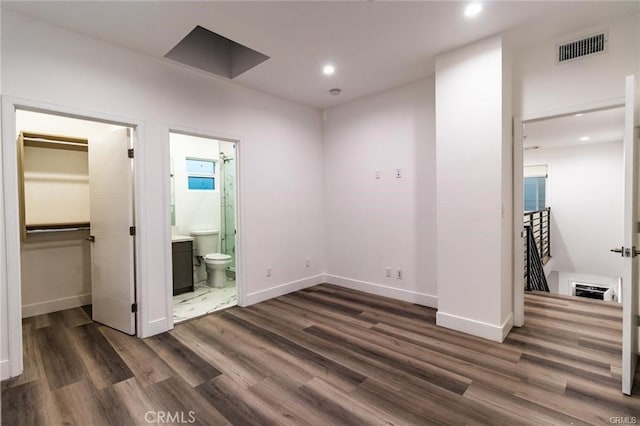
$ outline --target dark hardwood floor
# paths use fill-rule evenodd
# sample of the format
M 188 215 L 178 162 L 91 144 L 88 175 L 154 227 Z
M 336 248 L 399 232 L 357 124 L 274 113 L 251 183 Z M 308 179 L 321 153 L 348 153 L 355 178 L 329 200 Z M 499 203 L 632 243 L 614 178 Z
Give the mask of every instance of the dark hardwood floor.
M 23 320 L 25 374 L 2 383 L 2 423 L 8 425 L 142 425 L 147 424 L 324 425 L 486 424 L 490 425 L 601 424 L 640 421 L 640 387 L 632 398 L 620 393 L 621 311 L 617 305 L 537 294 L 526 294 L 526 327 L 513 330 L 502 345 L 435 326 L 435 310 L 329 285 L 320 285 L 246 308 L 233 308 L 177 325 L 171 332 L 141 340 L 91 322 L 86 312 L 79 308 Z

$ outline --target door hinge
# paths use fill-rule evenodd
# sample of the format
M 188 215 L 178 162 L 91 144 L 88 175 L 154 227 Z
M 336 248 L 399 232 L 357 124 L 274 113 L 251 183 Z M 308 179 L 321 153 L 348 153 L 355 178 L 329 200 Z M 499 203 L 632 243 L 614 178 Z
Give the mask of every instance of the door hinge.
M 136 234 L 136 227 L 134 226 L 130 226 L 129 229 L 129 233 L 131 236 L 135 236 Z
M 131 306 L 131 312 L 133 313 L 137 313 L 138 309 L 138 305 L 137 303 L 133 303 Z
M 128 158 L 129 158 L 133 159 L 134 157 L 134 150 L 133 148 L 129 148 L 128 151 Z

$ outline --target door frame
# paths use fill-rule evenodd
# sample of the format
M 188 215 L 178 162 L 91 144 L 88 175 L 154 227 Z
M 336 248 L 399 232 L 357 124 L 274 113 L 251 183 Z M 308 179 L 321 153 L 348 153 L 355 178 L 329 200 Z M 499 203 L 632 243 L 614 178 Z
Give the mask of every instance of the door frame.
M 18 184 L 18 153 L 15 141 L 16 129 L 16 110 L 23 110 L 87 120 L 130 127 L 135 130 L 133 144 L 135 148 L 134 169 L 134 217 L 138 219 L 145 216 L 144 183 L 144 129 L 143 122 L 135 119 L 20 98 L 6 96 L 2 96 L 2 138 L 0 172 L 2 179 L 2 196 L 4 206 L 0 210 L 0 239 L 6 242 L 0 249 L 0 268 L 5 271 L 0 277 L 1 289 L 6 288 L 7 302 L 8 358 L 8 367 L 3 366 L 2 377 L 13 377 L 21 374 L 23 370 L 23 352 L 22 329 L 20 232 Z M 136 323 L 137 336 L 144 335 L 144 321 L 146 310 L 141 302 L 146 291 L 141 272 L 146 266 L 142 253 L 146 252 L 143 235 L 144 230 L 138 227 L 134 254 L 135 270 L 135 289 L 138 308 Z
M 513 144 L 513 174 L 512 178 L 513 188 L 513 277 L 513 310 L 514 326 L 521 328 L 524 324 L 524 280 L 522 272 L 524 268 L 524 257 L 522 248 L 524 243 L 523 226 L 523 177 L 524 145 L 523 124 L 577 114 L 616 108 L 625 107 L 625 99 L 622 97 L 604 101 L 568 107 L 541 113 L 522 116 L 515 116 L 513 120 L 514 131 Z
M 234 143 L 236 144 L 236 164 L 235 207 L 234 211 L 236 232 L 236 281 L 237 305 L 242 307 L 246 306 L 245 301 L 244 273 L 245 269 L 244 242 L 243 223 L 244 225 L 243 194 L 242 188 L 244 180 L 243 163 L 241 159 L 243 146 L 240 136 L 227 134 L 220 132 L 193 128 L 177 125 L 168 125 L 165 132 L 162 169 L 165 177 L 165 198 L 164 203 L 165 207 L 163 216 L 165 224 L 165 246 L 164 254 L 165 276 L 172 277 L 172 266 L 170 200 L 170 134 L 173 133 Z M 167 297 L 166 314 L 168 320 L 169 329 L 173 329 L 174 325 L 173 318 L 173 285 L 171 280 L 167 280 L 166 293 Z

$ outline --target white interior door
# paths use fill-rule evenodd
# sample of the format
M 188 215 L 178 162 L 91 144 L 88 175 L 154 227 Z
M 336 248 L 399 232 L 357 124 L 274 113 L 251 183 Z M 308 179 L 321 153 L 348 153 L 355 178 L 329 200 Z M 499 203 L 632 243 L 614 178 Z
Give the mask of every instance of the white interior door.
M 132 160 L 128 156 L 128 150 L 131 145 L 131 129 L 123 128 L 89 140 L 90 217 L 92 241 L 91 245 L 92 306 L 93 320 L 129 334 L 135 334 L 135 316 L 132 306 L 135 302 L 134 263 L 134 237 L 130 235 L 130 228 L 133 224 L 133 191 Z
M 636 243 L 638 228 L 637 207 L 636 208 L 638 186 L 637 181 L 638 174 L 636 145 L 637 141 L 636 90 L 634 76 L 627 76 L 625 84 L 625 120 L 624 143 L 624 243 L 623 251 L 624 263 L 624 270 L 622 286 L 623 300 L 623 337 L 622 360 L 622 391 L 627 395 L 631 394 L 637 361 L 638 337 L 638 279 L 636 253 Z

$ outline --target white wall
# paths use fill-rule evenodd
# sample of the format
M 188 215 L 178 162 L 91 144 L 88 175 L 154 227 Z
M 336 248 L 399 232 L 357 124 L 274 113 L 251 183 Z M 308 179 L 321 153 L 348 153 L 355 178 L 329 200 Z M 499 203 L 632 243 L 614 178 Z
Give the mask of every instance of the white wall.
M 324 130 L 325 146 L 324 150 L 326 255 L 329 282 L 431 306 L 436 306 L 435 189 L 434 80 L 430 78 L 415 83 L 380 93 L 327 110 Z M 385 275 L 386 266 L 392 268 L 391 278 Z M 397 268 L 403 271 L 403 279 L 397 279 Z M 394 177 L 397 168 L 401 169 L 401 178 Z M 374 178 L 378 169 L 381 178 Z
M 193 230 L 221 229 L 220 220 L 221 215 L 220 206 L 220 186 L 219 142 L 215 140 L 180 134 L 172 133 L 170 138 L 171 150 L 171 157 L 173 162 L 174 187 L 176 208 L 175 213 L 176 221 L 174 234 L 189 236 Z M 215 161 L 215 189 L 211 191 L 189 190 L 186 167 L 186 158 L 210 159 Z
M 166 266 L 170 264 L 169 164 L 169 128 L 189 128 L 199 133 L 239 139 L 240 171 L 239 179 L 241 228 L 238 229 L 241 291 L 247 294 L 244 303 L 251 303 L 318 282 L 324 267 L 323 228 L 322 128 L 320 111 L 248 89 L 241 88 L 229 82 L 164 61 L 155 59 L 74 33 L 3 11 L 2 18 L 2 85 L 3 95 L 143 121 L 143 139 L 138 142 L 137 167 L 144 170 L 143 180 L 144 190 L 137 195 L 145 212 L 137 218 L 139 247 L 142 254 L 138 264 L 141 290 L 140 311 L 144 335 L 160 332 L 170 327 L 171 274 Z M 272 266 L 272 277 L 265 278 L 265 266 Z M 3 322 L 2 339 L 7 335 L 6 322 Z M 311 259 L 311 267 L 305 268 L 304 258 Z M 5 344 L 0 359 L 8 357 Z M 6 294 L 6 280 L 2 280 L 2 293 Z M 3 144 L 15 142 L 3 139 Z
M 42 235 L 28 236 L 28 242 L 24 244 L 21 253 L 22 291 L 22 317 L 28 317 L 84 305 L 91 303 L 91 256 L 89 244 L 85 239 L 89 236 L 89 231 L 81 231 Z
M 623 236 L 623 158 L 622 142 L 578 145 L 556 148 L 545 148 L 537 150 L 526 150 L 524 154 L 524 165 L 548 164 L 548 204 L 551 208 L 551 252 L 553 259 L 553 270 L 560 272 L 572 272 L 613 277 L 622 277 L 623 262 L 621 258 L 610 253 L 609 249 L 619 246 Z
M 506 215 L 505 207 L 511 202 L 508 195 L 510 186 L 505 181 L 511 180 L 509 147 L 510 143 L 508 112 L 509 104 L 503 97 L 509 97 L 508 78 L 503 69 L 504 58 L 501 37 L 492 37 L 444 54 L 436 58 L 436 164 L 437 248 L 438 324 L 494 340 L 501 341 L 512 326 L 511 279 L 510 272 L 511 254 L 509 248 L 511 217 Z
M 583 106 L 613 99 L 624 100 L 624 76 L 631 74 L 640 75 L 640 15 L 636 14 L 598 24 L 537 45 L 520 49 L 514 59 L 514 114 L 526 117 Z M 557 65 L 555 59 L 556 44 L 609 29 L 609 52 Z

